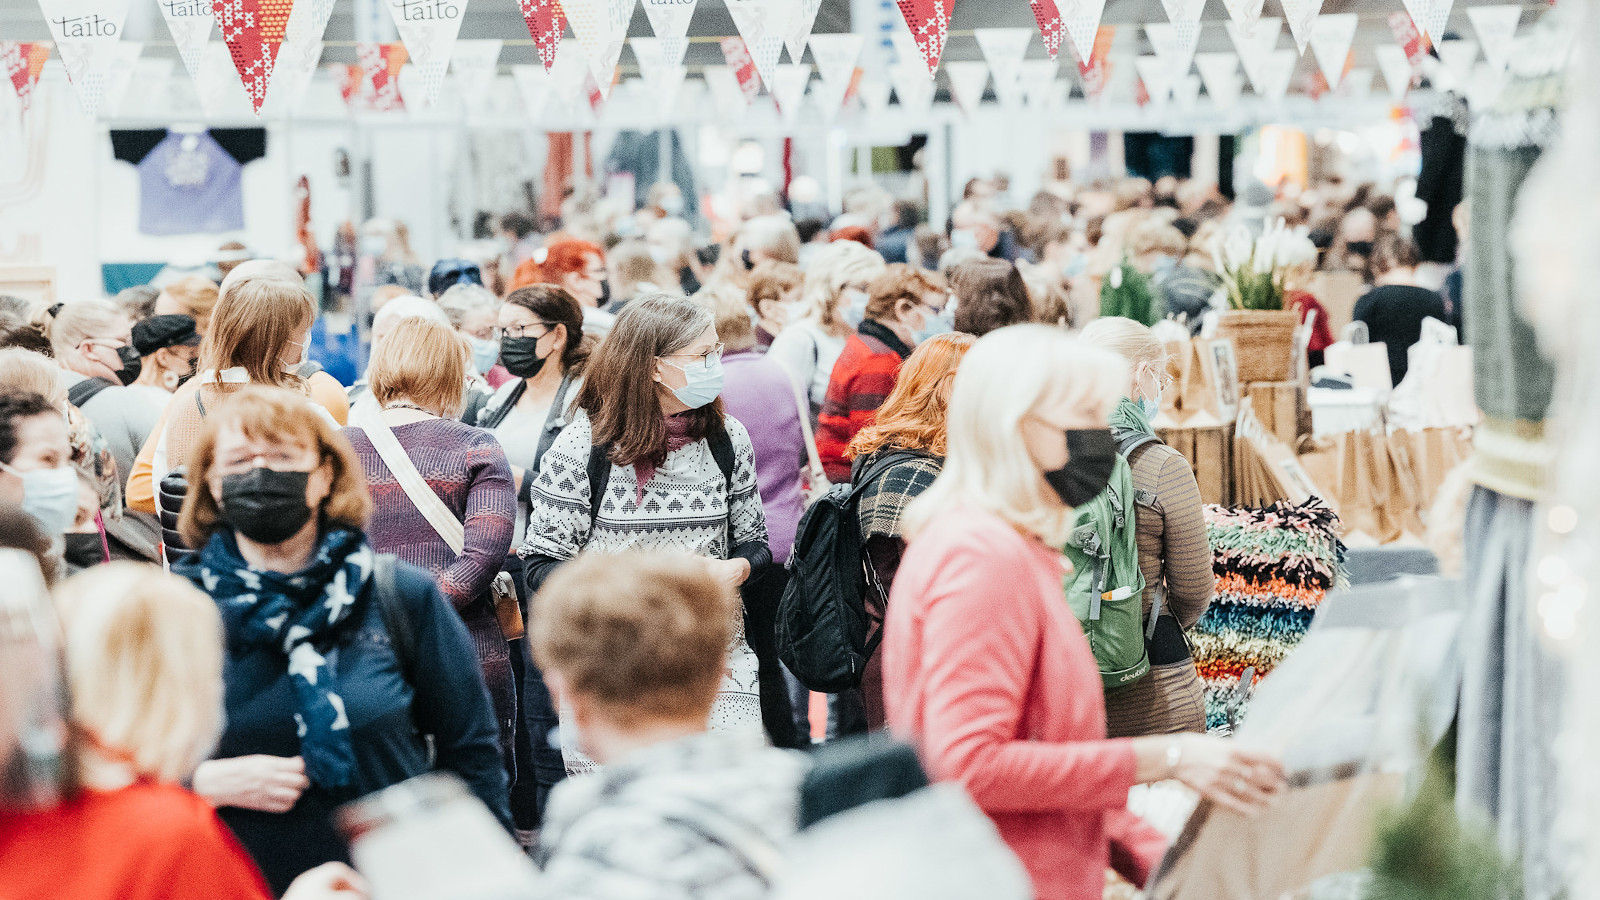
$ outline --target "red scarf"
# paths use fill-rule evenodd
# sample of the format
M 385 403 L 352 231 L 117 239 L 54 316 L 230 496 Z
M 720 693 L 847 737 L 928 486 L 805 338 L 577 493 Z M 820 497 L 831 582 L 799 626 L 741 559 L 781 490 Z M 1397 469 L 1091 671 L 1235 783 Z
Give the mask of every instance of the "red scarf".
M 690 420 L 681 416 L 666 416 L 664 420 L 667 439 L 667 454 L 677 451 L 692 442 L 689 434 Z M 645 494 L 645 487 L 656 471 L 656 466 L 646 458 L 635 463 L 634 467 L 637 481 L 636 494 L 636 502 L 642 507 Z

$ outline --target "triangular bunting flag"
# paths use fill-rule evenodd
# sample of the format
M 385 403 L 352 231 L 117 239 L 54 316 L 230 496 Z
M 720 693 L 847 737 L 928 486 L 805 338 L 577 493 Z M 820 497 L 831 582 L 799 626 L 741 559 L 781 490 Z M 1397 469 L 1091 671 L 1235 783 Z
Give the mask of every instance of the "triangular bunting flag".
M 1392 99 L 1397 102 L 1403 100 L 1412 85 L 1412 69 L 1405 52 L 1401 47 L 1390 44 L 1379 44 L 1373 48 L 1381 72 Z
M 1486 61 L 1477 64 L 1474 68 L 1471 79 L 1466 90 L 1466 98 L 1469 108 L 1487 108 L 1495 103 L 1509 78 L 1507 71 Z
M 926 68 L 929 78 L 934 77 L 948 36 L 950 21 L 953 12 L 954 0 L 897 0 L 902 15 Z
M 1162 58 L 1152 55 L 1141 55 L 1134 59 L 1136 71 L 1144 87 L 1148 101 L 1158 106 L 1166 104 L 1171 97 L 1173 81 L 1169 63 Z
M 292 113 L 308 88 L 319 66 L 324 44 L 319 40 L 304 42 L 286 39 L 280 49 L 275 66 L 275 76 L 268 93 L 268 104 L 279 113 Z
M 1209 52 L 1196 54 L 1195 62 L 1206 91 L 1215 100 L 1226 91 L 1225 83 L 1233 79 L 1237 74 L 1240 66 L 1239 57 L 1234 52 Z
M 936 91 L 935 83 L 928 77 L 924 62 L 918 60 L 894 64 L 890 69 L 890 80 L 895 94 L 902 109 L 911 112 L 921 114 L 931 109 Z
M 857 69 L 852 71 L 851 77 L 831 80 L 821 79 L 811 88 L 810 95 L 826 121 L 831 122 L 835 120 L 840 112 L 848 106 L 853 96 L 851 88 L 856 82 L 855 72 L 861 71 Z
M 989 65 L 980 61 L 946 62 L 943 67 L 949 80 L 951 96 L 965 113 L 970 115 L 976 111 L 980 105 L 989 76 Z
M 398 77 L 400 69 L 408 59 L 403 43 L 393 42 L 389 43 L 358 43 L 356 48 L 358 61 L 373 91 L 370 109 L 377 111 L 399 111 L 405 108 L 399 93 Z
M 1370 97 L 1372 89 L 1375 73 L 1373 69 L 1364 67 L 1351 69 L 1345 73 L 1343 81 L 1338 93 L 1343 96 L 1356 101 L 1365 101 Z
M 549 107 L 561 115 L 575 116 L 580 119 L 593 112 L 594 102 L 590 95 L 590 83 L 594 81 L 589 59 L 580 42 L 575 38 L 563 38 L 557 48 L 555 64 L 549 70 L 551 91 Z M 597 93 L 600 86 L 596 83 L 593 87 Z
M 752 102 L 759 95 L 762 79 L 744 41 L 737 36 L 728 36 L 721 40 L 720 45 L 726 62 L 733 73 L 747 103 Z
M 1258 19 L 1253 28 L 1247 28 L 1234 21 L 1226 23 L 1226 29 L 1232 41 L 1245 74 L 1254 90 L 1259 94 L 1261 90 L 1260 65 L 1277 47 L 1282 27 L 1282 18 L 1271 17 Z
M 1055 0 L 1030 0 L 1030 5 L 1049 57 L 1053 60 L 1057 58 L 1063 35 L 1063 23 L 1060 11 Z
M 111 70 L 118 61 L 115 45 L 120 41 L 128 7 L 127 0 L 41 0 L 40 6 L 49 26 L 57 51 L 85 114 L 93 119 L 98 113 L 110 84 Z
M 552 78 L 542 65 L 512 65 L 512 75 L 523 101 L 524 107 L 530 120 L 537 123 L 545 119 L 548 108 L 553 98 Z
M 862 104 L 869 116 L 876 117 L 887 111 L 889 104 L 892 87 L 888 81 L 877 79 L 864 78 L 858 83 L 857 94 L 861 100 Z
M 1309 44 L 1316 57 L 1319 68 L 1331 89 L 1337 90 L 1342 80 L 1343 73 L 1349 61 L 1350 52 L 1359 22 L 1357 13 L 1321 15 L 1314 21 L 1309 40 Z
M 1300 57 L 1294 49 L 1288 48 L 1273 51 L 1262 64 L 1261 71 L 1263 85 L 1257 88 L 1257 94 L 1275 102 L 1283 100 L 1287 94 Z
M 248 107 L 250 101 L 238 76 L 230 49 L 224 43 L 208 42 L 203 51 L 201 66 L 202 77 L 194 83 L 202 110 L 210 117 L 232 116 L 242 114 Z
M 469 0 L 385 0 L 406 49 L 409 61 L 415 68 L 412 77 L 416 83 L 412 98 L 414 106 L 428 107 L 436 103 Z
M 812 68 L 809 64 L 793 63 L 778 65 L 770 87 L 770 91 L 785 122 L 792 125 L 798 120 L 805 91 L 811 75 Z
M 1432 7 L 1432 0 L 1402 0 L 1405 12 L 1413 23 L 1416 30 L 1422 34 L 1428 34 L 1429 13 Z M 1435 42 L 1443 37 L 1433 38 L 1429 36 Z
M 1404 51 L 1412 70 L 1411 87 L 1415 88 L 1420 85 L 1424 74 L 1424 65 L 1433 59 L 1429 51 L 1432 45 L 1407 12 L 1396 11 L 1387 18 L 1397 46 Z
M 1449 40 L 1436 43 L 1436 49 L 1439 56 L 1440 66 L 1445 72 L 1450 83 L 1441 87 L 1459 93 L 1464 93 L 1471 81 L 1473 66 L 1477 59 L 1479 48 L 1477 42 L 1468 40 Z
M 143 42 L 129 41 L 121 41 L 111 45 L 113 51 L 106 73 L 106 85 L 102 108 L 108 118 L 113 118 L 119 114 L 122 102 L 135 76 L 143 46 Z
M 1020 67 L 1020 75 L 1021 85 L 1027 105 L 1037 109 L 1046 109 L 1053 100 L 1053 85 L 1056 81 L 1060 68 L 1059 62 L 1053 59 L 1025 60 Z
M 994 77 L 996 95 L 1002 103 L 1012 108 L 1020 106 L 1024 99 L 1021 81 L 1021 66 L 1034 33 L 1033 29 L 1020 28 L 981 28 L 974 31 L 975 37 Z
M 336 0 L 297 0 L 290 15 L 284 38 L 285 42 L 310 42 L 322 40 Z
M 457 41 L 452 55 L 450 71 L 456 78 L 458 89 L 470 107 L 481 105 L 491 92 L 498 72 L 498 61 L 504 41 L 495 39 Z
M 615 77 L 616 66 L 626 39 L 636 0 L 561 0 L 561 8 L 566 14 L 577 40 L 587 59 L 589 69 L 603 98 L 607 97 Z
M 255 112 L 259 116 L 279 49 L 284 39 L 295 0 L 214 0 L 213 8 L 219 31 L 228 48 L 246 94 Z
M 1194 74 L 1187 74 L 1175 82 L 1173 91 L 1175 100 L 1180 109 L 1186 112 L 1192 112 L 1196 106 L 1201 87 L 1201 80 L 1199 76 Z
M 629 40 L 642 77 L 647 81 L 659 73 L 673 66 L 680 65 L 682 61 L 671 57 L 674 42 L 658 37 L 634 37 Z
M 817 70 L 823 80 L 832 83 L 848 83 L 853 76 L 864 42 L 863 36 L 851 33 L 814 34 L 809 37 L 808 42 Z M 798 59 L 798 55 L 792 54 L 792 58 Z
M 1063 23 L 1081 68 L 1082 66 L 1089 65 L 1098 34 L 1106 0 L 1072 0 L 1063 11 Z
M 1466 11 L 1480 42 L 1485 57 L 1491 66 L 1503 70 L 1507 69 L 1521 14 L 1521 7 L 1517 5 L 1493 5 L 1468 8 Z
M 172 36 L 175 47 L 191 79 L 198 79 L 203 51 L 215 22 L 211 0 L 158 0 L 157 4 Z
M 1075 55 L 1079 57 L 1078 70 L 1085 98 L 1096 101 L 1102 96 L 1107 83 L 1111 67 L 1107 57 L 1115 37 L 1116 26 L 1101 26 L 1094 35 L 1086 60 L 1083 51 L 1078 42 L 1078 36 L 1069 30 L 1069 35 Z
M 424 95 L 426 91 L 421 79 L 420 72 L 414 63 L 408 62 L 402 65 L 396 79 L 397 87 L 404 109 L 412 111 L 431 104 L 425 101 Z
M 1313 22 L 1320 13 L 1323 0 L 1280 0 L 1283 12 L 1299 53 L 1304 54 L 1310 38 Z
M 1180 29 L 1169 23 L 1151 23 L 1144 26 L 1146 36 L 1151 45 L 1154 55 L 1166 61 L 1170 68 L 1174 83 L 1188 73 L 1193 59 L 1198 39 L 1198 29 Z
M 1435 45 L 1443 41 L 1448 31 L 1448 22 L 1454 0 L 1430 0 L 1427 12 L 1426 32 Z
M 799 63 L 808 43 L 822 0 L 788 0 L 792 4 L 790 21 L 784 31 L 785 46 L 788 50 L 791 63 Z
M 792 16 L 792 0 L 727 0 L 727 7 L 746 49 L 763 82 L 769 82 L 774 75 L 784 47 L 785 30 Z
M 1198 44 L 1200 29 L 1200 18 L 1203 12 L 1206 0 L 1162 0 L 1162 4 L 1177 37 L 1178 46 L 1184 49 L 1186 58 L 1191 58 Z M 1184 71 L 1187 71 L 1187 60 L 1184 64 Z
M 32 93 L 50 53 L 51 41 L 37 42 L 0 41 L 0 74 L 8 80 L 18 97 L 22 111 L 26 113 L 31 105 Z
M 687 35 L 698 0 L 641 0 L 655 37 L 662 42 L 663 53 L 670 64 L 679 65 L 683 63 L 689 43 Z
M 567 25 L 567 17 L 559 0 L 519 0 L 520 9 L 536 49 L 537 54 L 547 74 L 555 63 L 558 48 Z
M 354 112 L 359 104 L 364 78 L 362 67 L 358 65 L 334 63 L 324 67 L 333 78 L 348 111 Z
M 742 118 L 748 107 L 749 102 L 736 74 L 731 66 L 712 66 L 703 67 L 703 75 L 720 118 L 724 120 L 736 120 Z
M 1248 34 L 1260 18 L 1263 10 L 1264 0 L 1224 0 L 1224 4 L 1229 14 L 1231 25 L 1243 28 Z

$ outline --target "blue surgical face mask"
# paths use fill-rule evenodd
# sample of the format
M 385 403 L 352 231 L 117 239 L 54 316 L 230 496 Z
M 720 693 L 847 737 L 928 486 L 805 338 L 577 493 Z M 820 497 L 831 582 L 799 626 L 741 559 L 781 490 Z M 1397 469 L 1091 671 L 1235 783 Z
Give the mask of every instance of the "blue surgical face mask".
M 1155 381 L 1155 387 L 1153 391 L 1146 391 L 1141 378 L 1140 390 L 1141 398 L 1137 401 L 1146 420 L 1153 420 L 1161 409 L 1162 393 L 1160 381 L 1158 377 Z
M 472 360 L 475 370 L 480 374 L 485 374 L 497 362 L 500 352 L 500 342 L 490 339 L 481 339 L 469 336 L 467 339 L 472 352 Z
M 844 314 L 844 322 L 853 330 L 859 327 L 864 320 L 869 297 L 866 293 L 858 290 L 847 290 L 846 294 L 850 297 L 849 305 Z
M 719 396 L 724 384 L 724 371 L 720 356 L 711 357 L 708 367 L 695 362 L 686 366 L 670 363 L 685 373 L 686 382 L 684 386 L 673 390 L 674 396 L 682 403 L 691 409 L 701 408 L 711 403 Z
M 1075 254 L 1062 266 L 1062 276 L 1068 278 L 1073 278 L 1081 275 L 1086 271 L 1087 265 L 1087 254 L 1080 252 Z
M 684 210 L 684 200 L 682 196 L 678 194 L 667 194 L 661 198 L 660 207 L 669 217 L 678 217 L 682 215 Z
M 4 463 L 0 463 L 0 469 L 18 477 L 23 483 L 22 509 L 37 521 L 42 531 L 48 536 L 63 534 L 74 524 L 77 510 L 78 480 L 76 471 L 69 466 L 27 471 L 19 471 Z
M 913 339 L 919 345 L 936 336 L 953 332 L 953 314 L 948 309 L 935 313 L 930 309 L 925 309 L 925 322 L 922 328 L 917 330 L 913 334 Z

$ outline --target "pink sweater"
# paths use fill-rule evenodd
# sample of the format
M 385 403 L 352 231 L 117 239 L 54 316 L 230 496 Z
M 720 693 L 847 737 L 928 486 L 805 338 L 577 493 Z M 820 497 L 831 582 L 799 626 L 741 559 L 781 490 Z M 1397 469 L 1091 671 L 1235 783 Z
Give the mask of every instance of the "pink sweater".
M 1107 740 L 1100 678 L 1088 644 L 1062 593 L 1065 558 L 989 513 L 965 509 L 939 518 L 910 544 L 893 585 L 884 640 L 884 691 L 890 730 L 918 746 L 933 778 L 960 781 L 1029 871 L 1040 900 L 1099 900 L 1113 840 L 1132 855 L 1136 870 L 1152 869 L 1164 846 L 1159 835 L 1125 810 L 1128 791 L 1135 781 L 1135 757 L 1129 740 Z

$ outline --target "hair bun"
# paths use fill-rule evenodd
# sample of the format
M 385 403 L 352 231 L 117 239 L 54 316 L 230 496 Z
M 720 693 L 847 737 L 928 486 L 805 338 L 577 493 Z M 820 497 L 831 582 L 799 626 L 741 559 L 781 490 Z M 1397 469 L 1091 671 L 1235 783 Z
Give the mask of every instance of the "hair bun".
M 46 309 L 46 314 L 52 318 L 55 318 L 59 312 L 65 305 L 64 301 L 58 301 Z

